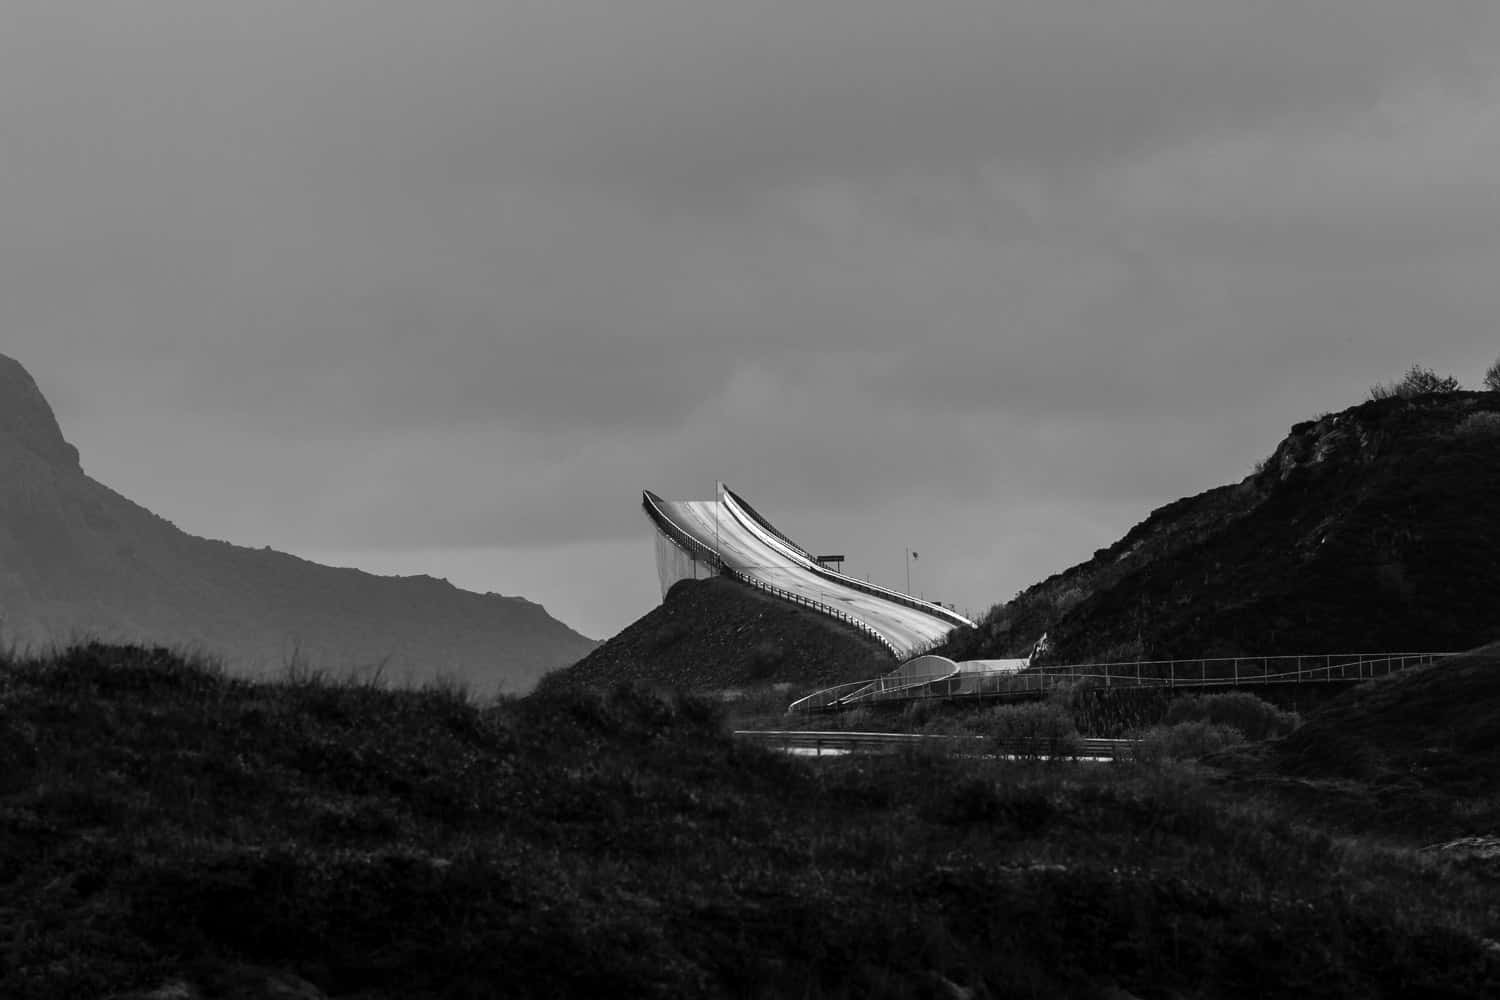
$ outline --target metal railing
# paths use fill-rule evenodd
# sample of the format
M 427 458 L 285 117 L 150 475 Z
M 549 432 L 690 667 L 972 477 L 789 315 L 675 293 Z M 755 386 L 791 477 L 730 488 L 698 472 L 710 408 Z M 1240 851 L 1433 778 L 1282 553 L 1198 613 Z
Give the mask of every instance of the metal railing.
M 925 687 L 934 683 L 948 680 L 958 675 L 956 664 L 955 669 L 940 674 L 918 675 L 891 673 L 876 678 L 850 682 L 819 690 L 793 702 L 787 712 L 804 712 L 834 709 L 859 700 L 882 701 L 897 697 L 903 692 Z
M 742 582 L 770 593 L 783 599 L 815 610 L 845 622 L 875 639 L 898 659 L 902 654 L 889 638 L 864 621 L 837 608 L 770 584 L 751 575 L 729 567 L 724 567 L 722 572 Z
M 727 485 L 721 484 L 723 488 L 723 493 L 727 496 L 764 530 L 771 534 L 809 560 L 816 561 L 812 553 L 803 548 L 773 525 L 762 515 L 742 496 L 730 489 Z
M 926 734 L 800 730 L 738 730 L 733 733 L 736 738 L 781 750 L 812 750 L 816 755 L 825 752 L 895 752 L 920 748 L 981 755 L 1076 757 L 1113 760 L 1130 756 L 1139 741 L 1124 739 L 1075 738 L 1058 741 L 1020 738 L 1002 739 L 972 735 Z
M 701 559 L 718 569 L 724 569 L 723 560 L 719 554 L 679 527 L 660 507 L 661 498 L 648 490 L 643 492 L 643 508 L 649 518 L 664 535 L 696 558 Z
M 974 622 L 945 607 L 829 569 L 819 563 L 767 521 L 737 494 L 726 486 L 724 490 L 731 510 L 737 509 L 758 527 L 779 540 L 797 553 L 808 570 L 842 585 L 924 613 L 947 623 L 951 627 L 965 626 L 974 627 Z
M 1359 682 L 1417 666 L 1426 665 L 1453 654 L 1449 652 L 1298 655 L 1117 662 L 1034 667 L 1019 672 L 957 671 L 925 679 L 894 675 L 843 684 L 816 691 L 790 704 L 788 712 L 832 711 L 855 704 L 932 699 L 988 698 L 994 699 L 1039 697 L 1058 687 L 1081 685 L 1099 688 L 1210 688 L 1286 684 Z

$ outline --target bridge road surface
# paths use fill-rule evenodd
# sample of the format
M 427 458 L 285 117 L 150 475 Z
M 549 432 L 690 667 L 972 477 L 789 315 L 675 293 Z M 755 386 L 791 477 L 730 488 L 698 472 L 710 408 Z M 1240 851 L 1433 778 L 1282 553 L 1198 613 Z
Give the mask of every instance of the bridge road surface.
M 717 550 L 726 565 L 771 585 L 846 612 L 885 636 L 898 651 L 906 654 L 942 639 L 955 625 L 936 616 L 842 584 L 812 569 L 802 557 L 747 518 L 738 517 L 735 506 L 718 501 L 661 501 L 660 508 L 676 525 L 711 550 Z

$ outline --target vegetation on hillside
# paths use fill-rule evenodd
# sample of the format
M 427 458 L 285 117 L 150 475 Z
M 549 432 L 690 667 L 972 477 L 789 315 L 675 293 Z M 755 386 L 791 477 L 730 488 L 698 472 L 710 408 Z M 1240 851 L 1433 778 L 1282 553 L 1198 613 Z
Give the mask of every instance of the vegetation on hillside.
M 1471 648 L 1500 634 L 1500 525 L 1492 513 L 1500 507 L 1500 397 L 1495 393 L 1450 392 L 1407 398 L 1397 395 L 1296 425 L 1276 451 L 1245 480 L 1164 506 L 1090 560 L 1041 582 L 987 613 L 975 629 L 957 630 L 942 651 L 956 659 L 1025 655 L 1044 632 L 1049 636 L 1048 662 L 1369 651 L 1435 651 Z
M 888 650 L 866 634 L 824 614 L 791 603 L 725 576 L 705 580 L 677 582 L 661 604 L 572 666 L 547 675 L 540 684 L 548 690 L 605 688 L 623 681 L 655 687 L 710 692 L 779 686 L 781 706 L 807 690 L 880 675 L 896 665 Z
M 1201 770 L 1173 765 L 1069 765 L 919 756 L 805 762 L 734 742 L 706 703 L 621 688 L 605 695 L 558 692 L 479 705 L 454 689 L 395 691 L 302 675 L 267 684 L 234 679 L 159 650 L 92 646 L 0 665 L 0 996 L 15 1000 L 115 996 L 264 996 L 273 980 L 305 997 L 681 996 L 1100 997 L 1121 988 L 1137 996 L 1475 997 L 1500 991 L 1494 878 L 1443 856 L 1329 834 L 1271 798 L 1217 787 Z
M 1358 687 L 1309 716 L 1306 723 L 1282 741 L 1257 749 L 1235 768 L 1257 787 L 1274 788 L 1286 793 L 1304 812 L 1349 833 L 1378 829 L 1427 843 L 1468 836 L 1494 835 L 1500 828 L 1500 689 L 1500 642 L 1419 669 L 1393 675 Z
M 1458 379 L 1452 375 L 1440 376 L 1433 369 L 1414 363 L 1401 378 L 1392 382 L 1374 384 L 1368 394 L 1371 400 L 1381 400 L 1396 397 L 1408 399 L 1427 394 L 1437 394 L 1457 392 L 1461 388 Z

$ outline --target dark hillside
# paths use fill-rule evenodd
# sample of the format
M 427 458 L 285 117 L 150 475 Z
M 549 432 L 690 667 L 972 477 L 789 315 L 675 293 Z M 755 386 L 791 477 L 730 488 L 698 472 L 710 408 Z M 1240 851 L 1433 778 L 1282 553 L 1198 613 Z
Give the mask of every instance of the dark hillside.
M 797 687 L 823 686 L 877 676 L 896 665 L 888 651 L 868 636 L 836 620 L 726 577 L 697 581 L 685 580 L 673 586 L 663 603 L 572 666 L 545 676 L 543 688 L 602 689 L 624 681 L 671 689 L 706 691 L 785 682 Z
M 0 995 L 9 1000 L 207 1000 L 552 997 L 1063 998 L 1500 996 L 1495 887 L 1448 860 L 1332 838 L 1293 813 L 1226 796 L 1192 771 L 927 757 L 800 761 L 732 741 L 708 705 L 620 688 L 605 696 L 562 693 L 476 706 L 451 690 L 391 691 L 305 679 L 255 684 L 200 669 L 160 651 L 89 646 L 48 661 L 0 663 Z
M 1258 749 L 1234 767 L 1243 776 L 1268 776 L 1273 786 L 1298 796 L 1309 809 L 1349 829 L 1389 828 L 1425 843 L 1465 836 L 1494 836 L 1500 825 L 1500 659 L 1500 642 L 1353 689 L 1311 715 L 1303 726 L 1279 742 Z
M 1044 632 L 1050 636 L 1052 662 L 1343 651 L 1428 651 L 1471 648 L 1500 634 L 1500 393 L 1456 393 L 1375 401 L 1298 425 L 1265 463 L 1246 480 L 1167 505 L 1089 561 L 1039 583 L 988 614 L 978 628 L 957 634 L 945 651 L 955 657 L 1023 655 Z

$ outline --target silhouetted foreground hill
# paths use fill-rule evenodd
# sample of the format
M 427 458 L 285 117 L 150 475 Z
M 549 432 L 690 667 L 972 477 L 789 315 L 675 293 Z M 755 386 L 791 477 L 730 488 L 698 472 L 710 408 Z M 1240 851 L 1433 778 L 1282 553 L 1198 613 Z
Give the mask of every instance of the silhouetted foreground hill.
M 385 664 L 391 676 L 449 674 L 482 688 L 526 689 L 543 671 L 574 662 L 596 645 L 522 598 L 474 594 L 429 577 L 390 578 L 318 565 L 289 555 L 193 537 L 85 475 L 31 376 L 15 361 L 0 356 L 0 627 L 4 640 L 23 644 L 65 642 L 79 636 L 188 645 L 222 657 L 237 669 L 259 670 L 277 667 L 292 658 L 337 669 Z
M 685 691 L 707 691 L 784 682 L 797 687 L 823 686 L 885 674 L 896 665 L 888 650 L 865 634 L 837 620 L 773 596 L 735 580 L 721 577 L 698 581 L 684 580 L 673 586 L 661 604 L 572 666 L 548 675 L 541 684 L 551 688 L 604 688 L 623 681 Z
M 1230 767 L 1241 777 L 1260 777 L 1330 823 L 1352 830 L 1382 829 L 1424 843 L 1474 836 L 1500 837 L 1500 663 L 1500 647 L 1497 643 L 1355 688 L 1311 715 L 1302 727 L 1280 741 L 1246 751 Z
M 1269 804 L 1227 795 L 1189 770 L 896 756 L 807 762 L 732 741 L 709 706 L 619 688 L 607 696 L 558 693 L 476 707 L 449 689 L 397 692 L 315 682 L 254 683 L 204 671 L 160 651 L 90 646 L 46 662 L 0 663 L 0 995 L 12 1000 L 95 997 L 346 1000 L 436 997 L 1113 997 L 1485 997 L 1500 991 L 1494 887 L 1442 858 L 1338 839 Z
M 1457 393 L 1372 402 L 1295 426 L 1270 458 L 1246 480 L 1166 505 L 1092 559 L 1035 585 L 989 613 L 977 628 L 956 633 L 944 651 L 955 657 L 1024 655 L 1045 632 L 1052 644 L 1045 663 L 1339 651 L 1436 651 L 1472 648 L 1500 634 L 1500 393 Z

